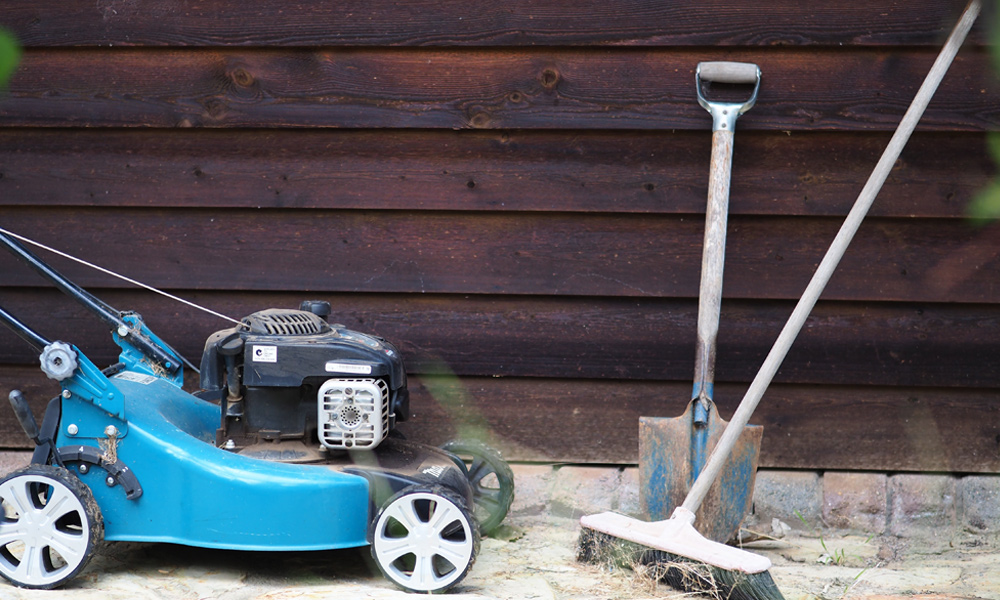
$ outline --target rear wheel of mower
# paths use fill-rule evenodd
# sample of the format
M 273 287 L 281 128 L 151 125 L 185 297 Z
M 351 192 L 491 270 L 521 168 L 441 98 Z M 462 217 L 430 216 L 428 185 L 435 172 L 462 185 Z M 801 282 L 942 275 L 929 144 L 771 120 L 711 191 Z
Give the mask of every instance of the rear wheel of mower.
M 494 531 L 504 520 L 512 504 L 514 497 L 514 483 L 513 472 L 497 451 L 479 442 L 450 441 L 441 448 L 456 455 L 465 462 L 473 490 L 474 512 L 482 534 L 487 535 Z
M 75 576 L 86 566 L 103 537 L 103 519 L 89 488 L 66 469 L 47 465 L 32 465 L 12 473 L 0 480 L 0 575 L 21 588 L 50 589 L 58 586 Z
M 473 518 L 461 497 L 450 489 L 440 486 L 412 485 L 402 490 L 387 501 L 374 522 L 372 536 L 372 554 L 378 567 L 386 578 L 405 590 L 424 593 L 441 592 L 455 585 L 465 577 L 474 562 L 479 549 L 480 537 Z

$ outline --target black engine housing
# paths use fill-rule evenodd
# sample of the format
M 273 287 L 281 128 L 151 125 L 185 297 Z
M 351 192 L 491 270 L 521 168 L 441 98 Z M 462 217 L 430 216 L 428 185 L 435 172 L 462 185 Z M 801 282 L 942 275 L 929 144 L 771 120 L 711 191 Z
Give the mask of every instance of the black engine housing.
M 329 303 L 310 301 L 301 303 L 304 310 L 268 309 L 246 316 L 238 326 L 216 332 L 207 339 L 201 363 L 201 395 L 220 399 L 222 406 L 222 422 L 217 435 L 217 443 L 231 448 L 250 446 L 266 441 L 300 439 L 309 444 L 320 440 L 329 449 L 367 449 L 364 444 L 369 442 L 372 450 L 398 422 L 406 420 L 410 407 L 403 363 L 396 348 L 384 339 L 348 329 L 342 325 L 328 323 Z M 370 425 L 379 432 L 374 441 L 355 440 L 350 430 Z M 331 440 L 321 434 L 332 427 L 348 436 L 344 441 Z M 328 398 L 329 410 L 323 411 L 322 398 Z

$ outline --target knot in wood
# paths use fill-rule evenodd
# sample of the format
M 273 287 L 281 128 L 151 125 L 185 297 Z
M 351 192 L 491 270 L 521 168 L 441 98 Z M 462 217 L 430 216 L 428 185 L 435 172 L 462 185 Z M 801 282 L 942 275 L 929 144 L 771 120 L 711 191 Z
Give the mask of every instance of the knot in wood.
M 491 126 L 491 119 L 490 114 L 484 111 L 481 111 L 474 114 L 469 121 L 469 125 L 474 128 L 487 128 Z
M 254 84 L 254 77 L 249 72 L 242 68 L 237 68 L 230 73 L 230 78 L 233 83 L 241 87 L 248 87 Z
M 552 68 L 546 68 L 541 73 L 539 78 L 543 87 L 547 89 L 553 89 L 558 84 L 560 77 L 558 71 Z

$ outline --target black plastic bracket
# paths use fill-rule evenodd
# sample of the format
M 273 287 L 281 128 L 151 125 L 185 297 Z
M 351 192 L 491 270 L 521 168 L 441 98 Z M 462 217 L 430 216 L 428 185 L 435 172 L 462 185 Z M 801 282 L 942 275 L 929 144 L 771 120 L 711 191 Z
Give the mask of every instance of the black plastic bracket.
M 106 471 L 116 484 L 121 485 L 126 493 L 126 499 L 135 500 L 142 496 L 143 490 L 134 473 L 118 459 L 112 463 L 105 460 L 103 452 L 99 449 L 92 446 L 75 445 L 62 447 L 56 450 L 62 461 L 67 462 L 74 461 L 100 467 Z

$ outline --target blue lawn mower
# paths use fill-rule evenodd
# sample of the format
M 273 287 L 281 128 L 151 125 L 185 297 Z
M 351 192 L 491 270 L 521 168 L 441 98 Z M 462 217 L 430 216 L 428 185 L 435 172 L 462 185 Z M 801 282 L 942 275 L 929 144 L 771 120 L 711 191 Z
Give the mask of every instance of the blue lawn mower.
M 12 390 L 9 400 L 23 429 L 36 445 L 31 464 L 0 479 L 0 575 L 19 587 L 48 589 L 59 586 L 83 570 L 102 540 L 170 543 L 217 549 L 275 551 L 323 550 L 370 546 L 373 559 L 386 578 L 405 590 L 424 593 L 444 591 L 464 579 L 476 557 L 482 536 L 502 524 L 513 498 L 513 473 L 498 453 L 476 442 L 453 442 L 438 448 L 402 439 L 394 427 L 407 416 L 409 400 L 403 363 L 395 347 L 385 340 L 329 323 L 330 304 L 316 301 L 303 302 L 299 309 L 270 309 L 257 312 L 208 338 L 200 366 L 200 391 L 183 391 L 183 358 L 148 329 L 138 313 L 118 311 L 65 278 L 14 239 L 26 239 L 0 230 L 0 244 L 106 323 L 121 350 L 117 364 L 99 369 L 75 345 L 48 340 L 0 307 L 0 320 L 39 352 L 42 372 L 60 383 L 61 394 L 49 402 L 40 428 L 21 392 Z

